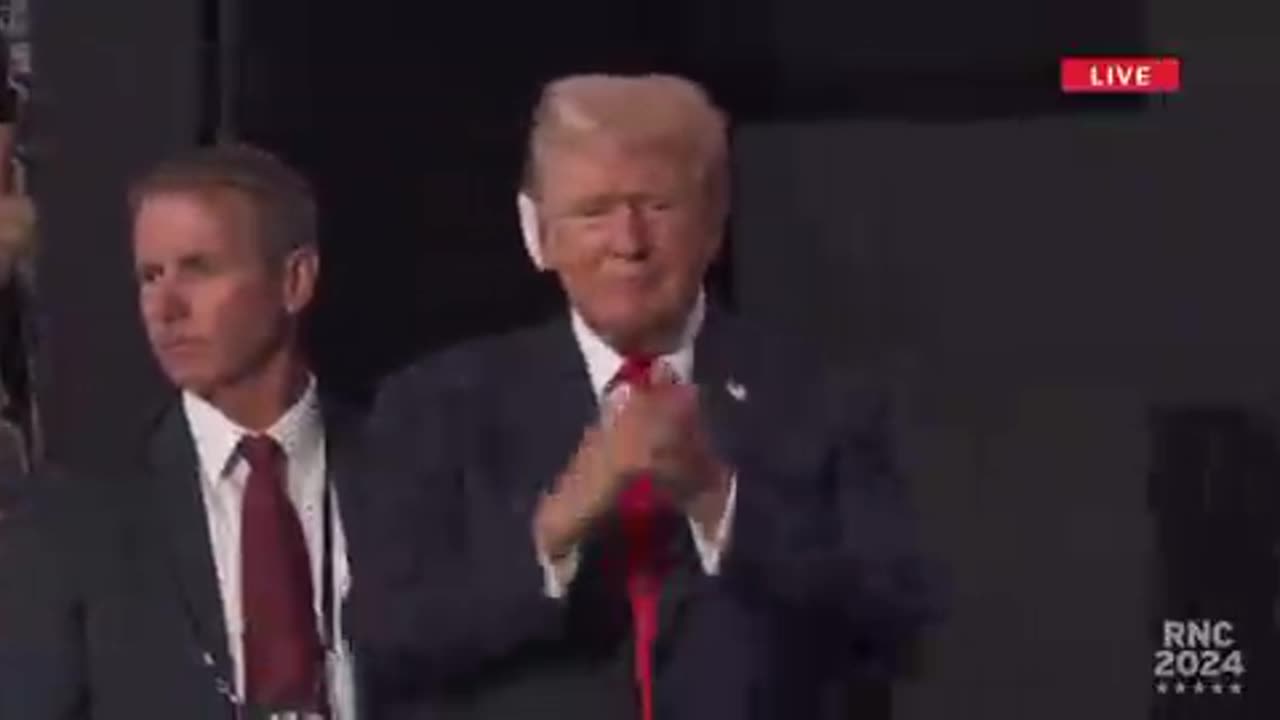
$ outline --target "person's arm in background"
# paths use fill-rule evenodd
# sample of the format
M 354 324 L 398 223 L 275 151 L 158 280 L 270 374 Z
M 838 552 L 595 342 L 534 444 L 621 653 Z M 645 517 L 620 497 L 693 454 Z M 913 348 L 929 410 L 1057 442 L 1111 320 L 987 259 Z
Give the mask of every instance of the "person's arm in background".
M 16 138 L 15 126 L 12 120 L 0 119 L 0 196 L 7 196 L 13 194 L 15 190 L 14 185 L 13 160 Z
M 73 509 L 81 503 L 65 491 L 73 481 L 59 478 L 43 478 L 0 523 L 0 718 L 22 718 L 26 720 L 76 720 L 86 717 L 82 611 L 69 533 L 83 532 L 83 516 Z
M 33 276 L 30 272 L 30 258 L 34 249 L 34 207 L 29 198 L 18 195 L 0 195 L 0 484 L 14 484 L 15 478 L 28 472 L 36 462 L 36 437 L 34 401 L 32 390 L 32 351 L 29 327 Z
M 30 197 L 22 194 L 23 188 L 15 187 L 14 158 L 16 138 L 16 94 L 9 81 L 9 46 L 0 32 L 0 386 L 0 458 L 0 469 L 28 472 L 37 461 L 38 447 L 34 402 L 31 390 L 31 349 L 26 315 L 33 287 L 30 261 L 35 241 L 35 209 Z M 24 264 L 28 273 L 19 273 Z
M 18 261 L 29 247 L 31 217 L 35 214 L 28 199 L 15 197 L 13 163 L 16 144 L 16 94 L 9 81 L 10 52 L 7 40 L 0 32 L 0 288 L 7 287 Z
M 16 142 L 17 96 L 9 80 L 10 54 L 9 44 L 0 32 L 0 196 L 7 196 L 21 191 L 21 188 L 15 188 L 13 166 Z

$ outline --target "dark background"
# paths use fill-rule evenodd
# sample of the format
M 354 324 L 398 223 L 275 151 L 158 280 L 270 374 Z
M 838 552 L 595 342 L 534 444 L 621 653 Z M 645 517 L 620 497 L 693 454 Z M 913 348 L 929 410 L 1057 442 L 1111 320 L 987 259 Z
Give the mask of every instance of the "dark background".
M 33 10 L 40 82 L 33 109 L 42 205 L 70 210 L 48 220 L 47 236 L 76 238 L 47 250 L 47 293 L 82 293 L 81 282 L 103 286 L 105 322 L 52 301 L 50 362 L 61 376 L 60 357 L 76 363 L 99 354 L 60 350 L 60 342 L 85 342 L 135 326 L 117 269 L 128 260 L 119 197 L 126 180 L 163 154 L 192 141 L 229 135 L 273 148 L 313 176 L 324 210 L 325 276 L 313 336 L 316 360 L 330 383 L 361 399 L 377 377 L 421 351 L 469 335 L 527 321 L 559 306 L 555 285 L 531 272 L 517 242 L 513 197 L 529 113 L 542 82 L 572 71 L 679 71 L 706 82 L 743 130 L 785 121 L 818 122 L 878 117 L 940 123 L 1060 112 L 1141 111 L 1143 102 L 1110 99 L 1072 100 L 1056 91 L 1056 61 L 1063 52 L 1140 52 L 1146 45 L 1144 16 L 1139 3 L 1062 3 L 1032 13 L 1013 0 L 984 0 L 959 8 L 941 0 L 865 5 L 817 0 L 668 0 L 432 3 L 205 0 L 129 0 L 96 8 L 68 0 L 42 0 Z M 72 428 L 92 416 L 55 410 L 49 422 L 70 424 L 56 435 L 90 453 L 119 444 Z M 734 276 L 728 256 L 713 281 L 718 294 L 732 300 Z M 136 376 L 140 348 L 131 342 L 117 347 L 122 371 Z M 133 383 L 85 392 L 134 393 Z M 89 251 L 109 266 L 78 262 Z M 91 248 L 82 238 L 88 233 L 101 237 Z
M 735 115 L 735 206 L 729 257 L 717 272 L 716 290 L 748 315 L 786 324 L 834 361 L 881 366 L 902 389 L 904 456 L 920 502 L 926 541 L 952 569 L 952 616 L 927 649 L 920 677 L 897 689 L 896 718 L 1142 718 L 1152 711 L 1152 627 L 1166 614 L 1244 606 L 1185 603 L 1171 587 L 1209 589 L 1204 574 L 1170 579 L 1171 568 L 1227 567 L 1243 556 L 1258 584 L 1230 591 L 1268 608 L 1274 592 L 1267 531 L 1192 553 L 1183 528 L 1271 521 L 1207 503 L 1197 489 L 1239 495 L 1241 479 L 1280 478 L 1269 452 L 1271 423 L 1247 432 L 1239 413 L 1280 406 L 1280 338 L 1272 321 L 1280 301 L 1280 203 L 1276 12 L 1235 2 L 1179 7 L 1177 2 L 820 2 L 434 3 L 259 1 L 221 8 L 190 0 L 41 0 L 35 8 L 33 179 L 42 215 L 42 387 L 50 456 L 71 465 L 91 465 L 125 452 L 147 412 L 166 392 L 147 356 L 133 306 L 123 189 L 126 181 L 164 153 L 227 130 L 276 149 L 314 176 L 325 210 L 325 280 L 312 340 L 323 377 L 358 399 L 382 373 L 426 349 L 556 310 L 555 285 L 531 271 L 518 241 L 512 196 L 529 107 L 542 80 L 564 71 L 677 69 L 705 80 Z M 1180 54 L 1185 60 L 1185 92 L 1153 101 L 1065 98 L 1056 91 L 1056 60 L 1067 53 Z M 1194 443 L 1233 448 L 1244 464 L 1213 461 L 1215 451 L 1174 453 Z M 1191 435 L 1167 431 L 1181 417 Z M 1220 706 L 1199 717 L 1234 717 Z M 1261 668 L 1245 684 L 1267 684 Z

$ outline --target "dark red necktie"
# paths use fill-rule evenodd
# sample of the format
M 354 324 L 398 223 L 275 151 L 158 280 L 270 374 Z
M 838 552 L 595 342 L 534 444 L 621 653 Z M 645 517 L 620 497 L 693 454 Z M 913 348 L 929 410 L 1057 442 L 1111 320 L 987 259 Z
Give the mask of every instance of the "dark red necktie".
M 246 699 L 251 706 L 271 710 L 322 710 L 320 670 L 323 663 L 323 650 L 319 640 L 312 600 L 313 591 L 308 554 L 299 518 L 285 491 L 287 460 L 280 445 L 268 436 L 246 436 L 239 447 L 250 468 L 242 509 L 241 552 L 243 635 Z
M 653 720 L 653 674 L 652 651 L 658 628 L 658 612 L 665 559 L 661 551 L 661 525 L 665 504 L 651 477 L 646 475 L 633 480 L 622 494 L 619 507 L 626 548 L 626 582 L 632 614 L 635 652 L 634 659 L 635 678 L 640 695 L 642 720 Z M 626 359 L 617 376 L 617 381 L 628 384 L 632 391 L 648 387 L 651 383 L 652 358 L 634 357 Z

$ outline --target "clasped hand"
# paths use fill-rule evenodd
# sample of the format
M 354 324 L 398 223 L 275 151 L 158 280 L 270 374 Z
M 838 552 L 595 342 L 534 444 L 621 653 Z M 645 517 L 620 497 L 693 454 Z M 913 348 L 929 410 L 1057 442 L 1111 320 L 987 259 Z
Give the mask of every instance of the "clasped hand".
M 715 454 L 706 428 L 696 386 L 664 382 L 648 388 L 634 388 L 624 406 L 611 418 L 588 427 L 566 469 L 559 476 L 552 491 L 543 496 L 534 519 L 535 540 L 550 558 L 562 557 L 576 547 L 615 506 L 628 484 L 641 477 L 650 476 L 659 489 L 709 536 L 713 537 L 727 501 L 731 470 Z

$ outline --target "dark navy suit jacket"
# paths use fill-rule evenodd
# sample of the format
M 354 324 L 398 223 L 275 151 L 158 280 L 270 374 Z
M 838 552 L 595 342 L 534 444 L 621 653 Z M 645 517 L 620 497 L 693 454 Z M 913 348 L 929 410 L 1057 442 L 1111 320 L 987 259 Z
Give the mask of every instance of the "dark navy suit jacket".
M 365 697 L 379 718 L 628 718 L 637 716 L 629 612 L 616 561 L 617 537 L 607 529 L 588 543 L 567 599 L 548 599 L 529 528 L 536 499 L 562 471 L 597 410 L 586 367 L 566 318 L 537 328 L 476 341 L 426 360 L 386 382 L 365 432 L 365 463 L 343 490 L 354 576 L 347 617 L 366 676 Z M 738 490 L 731 540 L 718 577 L 704 575 L 688 530 L 671 533 L 676 564 L 664 583 L 655 656 L 655 714 L 664 720 L 845 717 L 848 680 L 858 672 L 885 670 L 933 607 L 914 546 L 905 493 L 890 457 L 885 396 L 871 387 L 834 381 L 769 337 L 754 335 L 725 314 L 712 310 L 695 344 L 695 375 L 717 448 L 737 469 Z
M 236 716 L 217 680 L 231 681 L 232 669 L 205 509 L 200 496 L 197 452 L 180 404 L 172 403 L 157 420 L 138 463 L 92 475 L 42 479 L 12 515 L 0 522 L 0 718 L 18 720 L 141 720 L 153 718 L 231 720 Z M 343 429 L 354 422 L 351 412 L 331 402 L 324 404 L 329 475 L 341 474 Z

